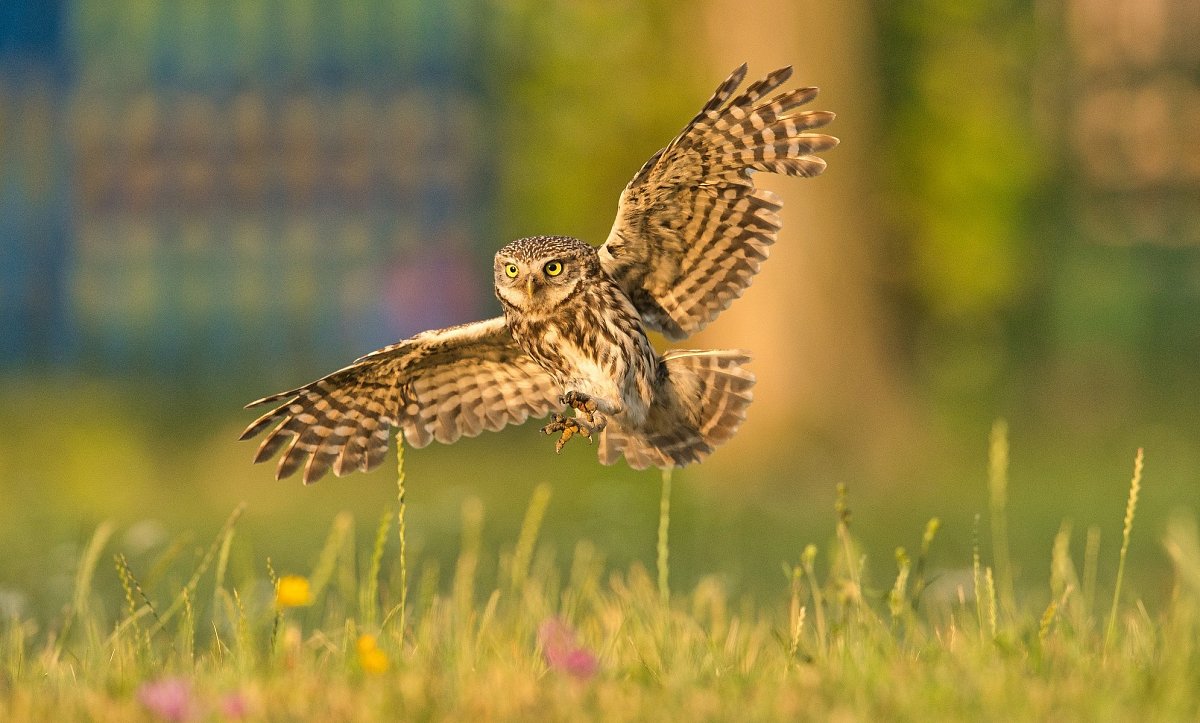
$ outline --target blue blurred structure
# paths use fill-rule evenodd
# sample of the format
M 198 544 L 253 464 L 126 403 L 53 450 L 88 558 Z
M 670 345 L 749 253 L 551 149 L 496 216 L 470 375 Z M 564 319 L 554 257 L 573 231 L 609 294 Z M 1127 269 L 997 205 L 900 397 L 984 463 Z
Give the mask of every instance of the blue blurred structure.
M 68 215 L 69 198 L 64 170 L 67 161 L 60 112 L 67 82 L 61 3 L 55 2 L 29 3 L 16 2 L 0 8 L 0 66 L 4 71 L 0 84 L 0 360 L 8 362 L 19 359 L 40 360 L 62 358 L 72 345 L 72 324 L 67 280 L 71 243 Z
M 480 142 L 479 15 L 433 2 L 296 0 L 147 3 L 130 0 L 29 1 L 5 4 L 0 23 L 0 368 L 59 363 L 101 373 L 149 373 L 172 379 L 270 367 L 275 358 L 309 369 L 334 363 L 430 325 L 455 323 L 481 313 L 487 269 L 474 249 L 487 208 L 488 144 Z

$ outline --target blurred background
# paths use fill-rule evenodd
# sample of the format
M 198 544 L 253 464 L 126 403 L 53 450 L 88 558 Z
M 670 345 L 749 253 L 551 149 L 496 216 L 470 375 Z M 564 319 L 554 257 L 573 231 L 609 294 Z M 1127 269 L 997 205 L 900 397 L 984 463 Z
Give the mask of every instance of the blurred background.
M 393 466 L 304 488 L 250 462 L 255 445 L 233 441 L 254 415 L 244 402 L 315 378 L 368 351 L 418 331 L 494 315 L 489 262 L 496 248 L 521 235 L 557 233 L 603 242 L 621 189 L 641 163 L 679 131 L 732 68 L 749 60 L 752 78 L 793 63 L 796 83 L 821 86 L 815 107 L 839 112 L 827 174 L 812 180 L 759 177 L 785 198 L 784 229 L 770 262 L 746 296 L 691 345 L 750 348 L 761 383 L 744 431 L 703 466 L 675 474 L 671 550 L 676 587 L 715 573 L 737 592 L 782 591 L 780 563 L 831 537 L 835 484 L 847 484 L 854 523 L 880 580 L 890 580 L 894 547 L 916 547 L 928 517 L 944 521 L 934 560 L 944 571 L 970 564 L 974 514 L 983 512 L 986 555 L 988 430 L 1003 417 L 1011 430 L 1010 514 L 1017 586 L 1043 605 L 1051 540 L 1066 518 L 1079 556 L 1087 526 L 1101 530 L 1101 559 L 1114 564 L 1134 450 L 1146 447 L 1147 469 L 1130 574 L 1144 597 L 1165 595 L 1168 567 L 1157 540 L 1168 515 L 1196 513 L 1200 476 L 1200 6 L 1190 0 L 882 1 L 619 0 L 597 5 L 558 0 L 263 0 L 9 0 L 0 11 L 0 572 L 0 603 L 30 615 L 56 611 L 66 598 L 77 553 L 100 520 L 115 519 L 134 568 L 174 543 L 201 545 L 240 501 L 249 503 L 238 540 L 241 564 L 260 572 L 267 554 L 281 571 L 308 571 L 335 514 L 352 510 L 365 541 L 395 494 Z M 410 550 L 423 564 L 452 566 L 465 499 L 479 497 L 492 550 L 511 544 L 534 486 L 553 484 L 544 537 L 563 559 L 587 539 L 614 565 L 653 561 L 660 477 L 601 465 L 583 444 L 554 457 L 550 442 L 529 426 L 407 453 Z

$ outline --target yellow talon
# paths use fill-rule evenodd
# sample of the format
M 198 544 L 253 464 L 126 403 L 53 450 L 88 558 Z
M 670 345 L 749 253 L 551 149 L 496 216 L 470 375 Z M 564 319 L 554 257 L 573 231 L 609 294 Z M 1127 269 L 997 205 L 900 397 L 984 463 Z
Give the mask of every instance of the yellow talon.
M 556 454 L 560 454 L 562 449 L 570 438 L 575 434 L 577 427 L 571 426 L 565 426 L 559 439 L 556 441 L 555 446 Z
M 561 453 L 562 449 L 572 437 L 578 434 L 588 439 L 589 443 L 593 443 L 592 436 L 593 429 L 587 424 L 581 421 L 576 417 L 566 417 L 560 414 L 553 414 L 551 422 L 540 429 L 543 433 L 549 435 L 562 432 L 555 445 L 556 453 Z

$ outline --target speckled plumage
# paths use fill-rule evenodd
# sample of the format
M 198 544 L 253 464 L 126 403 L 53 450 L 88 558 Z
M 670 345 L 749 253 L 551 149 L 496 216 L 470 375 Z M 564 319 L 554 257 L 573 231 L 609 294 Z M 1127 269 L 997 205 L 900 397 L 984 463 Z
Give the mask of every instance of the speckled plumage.
M 749 356 L 737 351 L 672 350 L 658 356 L 645 336 L 648 328 L 676 340 L 702 329 L 744 292 L 765 259 L 780 227 L 778 197 L 754 187 L 751 175 L 756 170 L 803 176 L 819 175 L 826 163 L 814 154 L 837 145 L 832 136 L 806 132 L 831 122 L 831 112 L 791 112 L 817 95 L 813 87 L 773 93 L 791 76 L 791 68 L 778 69 L 733 98 L 747 71 L 744 65 L 736 69 L 683 131 L 644 165 L 621 194 L 617 217 L 604 245 L 597 248 L 570 237 L 538 236 L 516 240 L 497 252 L 494 268 L 495 290 L 505 316 L 424 333 L 369 354 L 345 368 L 301 387 L 248 404 L 281 403 L 245 429 L 243 440 L 270 429 L 254 460 L 264 461 L 282 450 L 277 478 L 302 470 L 307 484 L 331 470 L 338 475 L 376 467 L 385 457 L 390 427 L 400 428 L 408 444 L 419 448 L 434 439 L 445 443 L 547 414 L 567 403 L 578 410 L 574 419 L 557 416 L 545 431 L 563 431 L 559 447 L 574 433 L 599 433 L 599 461 L 609 465 L 623 455 L 633 468 L 679 466 L 700 460 L 735 433 L 752 398 L 753 375 L 743 367 Z
M 601 267 L 596 249 L 581 241 L 567 237 L 534 237 L 517 240 L 496 253 L 496 290 L 510 330 L 518 345 L 555 378 L 564 390 L 574 390 L 597 399 L 605 415 L 619 414 L 631 424 L 642 424 L 652 397 L 658 365 L 657 356 L 643 330 L 637 310 Z M 537 274 L 550 261 L 564 264 L 559 283 L 568 285 L 561 299 L 544 294 L 532 296 L 520 291 L 508 293 L 502 268 L 508 260 L 528 266 L 528 273 Z M 538 303 L 546 296 L 553 303 Z M 522 282 L 524 271 L 514 282 Z

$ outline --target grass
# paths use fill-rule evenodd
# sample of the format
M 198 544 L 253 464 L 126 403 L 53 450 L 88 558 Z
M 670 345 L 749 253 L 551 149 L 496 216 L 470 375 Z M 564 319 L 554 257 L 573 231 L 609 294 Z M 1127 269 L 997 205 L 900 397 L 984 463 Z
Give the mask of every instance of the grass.
M 928 522 L 915 556 L 897 548 L 895 562 L 872 568 L 855 536 L 849 495 L 839 488 L 828 546 L 807 545 L 799 559 L 784 564 L 776 596 L 758 600 L 731 597 L 716 575 L 704 578 L 691 590 L 670 590 L 668 575 L 670 476 L 663 476 L 656 577 L 639 564 L 612 571 L 599 550 L 582 540 L 564 560 L 537 542 L 553 488 L 536 487 L 512 546 L 499 552 L 495 575 L 481 580 L 483 548 L 484 509 L 474 498 L 462 505 L 460 553 L 447 581 L 435 561 L 410 559 L 405 537 L 404 470 L 399 466 L 397 507 L 384 512 L 369 549 L 356 549 L 351 516 L 337 515 L 311 570 L 274 570 L 267 559 L 236 577 L 240 507 L 190 561 L 184 545 L 171 545 L 158 559 L 132 564 L 113 544 L 114 526 L 101 524 L 79 557 L 70 604 L 50 622 L 6 619 L 0 644 L 0 720 L 268 719 L 273 720 L 519 719 L 685 720 L 1196 719 L 1200 714 L 1200 547 L 1195 525 L 1178 519 L 1169 526 L 1163 545 L 1174 566 L 1173 590 L 1154 612 L 1121 588 L 1143 474 L 1139 451 L 1129 492 L 1119 559 L 1102 561 L 1098 536 L 1087 531 L 1081 573 L 1071 555 L 1071 527 L 1064 524 L 1048 552 L 1050 575 L 1045 591 L 1015 594 L 1004 558 L 986 560 L 979 544 L 958 553 L 959 569 L 930 569 L 929 552 L 937 544 L 938 520 Z M 1000 426 L 993 431 L 990 493 L 993 535 L 1006 540 L 1006 439 Z M 1096 613 L 1096 591 L 1114 565 L 1113 604 L 1107 616 Z M 123 595 L 107 597 L 96 584 L 104 576 L 118 580 Z

